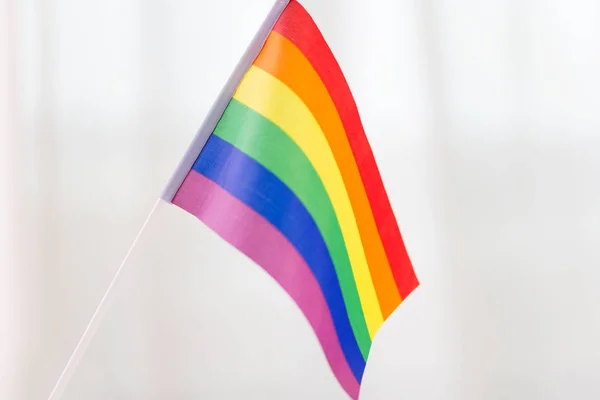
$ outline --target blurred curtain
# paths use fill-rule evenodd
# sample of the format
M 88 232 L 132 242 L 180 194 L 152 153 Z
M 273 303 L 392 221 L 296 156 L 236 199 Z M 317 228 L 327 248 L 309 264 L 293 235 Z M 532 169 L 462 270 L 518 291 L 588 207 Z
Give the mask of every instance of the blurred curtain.
M 600 114 L 598 110 L 600 87 L 600 2 L 593 0 L 326 1 L 304 0 L 303 4 L 314 16 L 347 74 L 423 286 L 416 308 L 408 335 L 421 354 L 413 359 L 415 376 L 428 376 L 411 388 L 414 397 L 426 390 L 426 399 L 567 398 L 575 385 L 584 399 L 600 395 L 597 376 L 600 365 L 599 256 L 596 243 L 600 235 Z M 109 281 L 155 199 L 232 68 L 270 6 L 272 1 L 60 0 L 21 0 L 13 2 L 2 23 L 2 78 L 12 90 L 3 94 L 2 112 L 8 122 L 2 144 L 2 297 L 8 313 L 3 313 L 2 373 L 12 382 L 11 400 L 43 399 L 47 395 Z M 435 378 L 437 390 L 424 382 Z
M 2 1 L 0 5 L 0 183 L 0 361 L 0 398 L 14 398 L 17 390 L 17 374 L 14 368 L 20 355 L 21 341 L 19 337 L 20 307 L 19 301 L 20 297 L 17 289 L 18 273 L 17 269 L 19 257 L 15 249 L 17 241 L 15 236 L 18 232 L 16 215 L 17 208 L 13 188 L 15 184 L 15 161 L 13 156 L 14 146 L 14 138 L 12 134 L 16 127 L 15 110 L 14 105 L 15 89 L 14 80 L 15 72 L 13 63 L 6 61 L 12 58 L 15 50 L 13 17 L 14 10 L 8 2 Z

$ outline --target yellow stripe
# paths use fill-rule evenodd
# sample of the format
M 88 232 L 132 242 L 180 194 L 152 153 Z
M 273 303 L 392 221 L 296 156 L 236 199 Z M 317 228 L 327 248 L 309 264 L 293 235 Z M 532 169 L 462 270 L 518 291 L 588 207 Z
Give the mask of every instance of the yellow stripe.
M 369 333 L 372 338 L 383 322 L 383 318 L 368 266 L 354 213 L 340 171 L 330 147 L 318 123 L 308 108 L 296 94 L 278 79 L 259 68 L 252 66 L 236 91 L 234 98 L 270 120 L 289 135 L 308 157 L 321 179 L 327 191 L 339 222 L 347 249 Z

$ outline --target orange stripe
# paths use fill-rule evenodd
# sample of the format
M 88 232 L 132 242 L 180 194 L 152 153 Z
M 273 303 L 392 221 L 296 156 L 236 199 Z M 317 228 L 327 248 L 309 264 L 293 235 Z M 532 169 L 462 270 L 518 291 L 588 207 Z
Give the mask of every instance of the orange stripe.
M 373 282 L 384 319 L 388 317 L 400 303 L 401 299 L 379 234 L 359 171 L 347 138 L 343 125 L 336 108 L 325 86 L 311 64 L 296 46 L 277 32 L 271 32 L 262 51 L 253 64 L 269 73 L 284 83 L 301 98 L 318 122 L 325 135 L 340 170 L 353 208 Z

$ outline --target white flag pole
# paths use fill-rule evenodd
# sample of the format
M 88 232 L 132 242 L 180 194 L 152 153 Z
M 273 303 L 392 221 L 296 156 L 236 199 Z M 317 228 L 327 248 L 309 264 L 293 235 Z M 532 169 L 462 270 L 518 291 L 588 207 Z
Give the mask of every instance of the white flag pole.
M 277 0 L 257 32 L 212 106 L 168 183 L 144 223 L 115 274 L 90 320 L 81 338 L 68 361 L 47 400 L 58 400 L 62 395 L 68 383 L 99 327 L 101 321 L 109 306 L 114 295 L 114 291 L 125 269 L 128 259 L 161 201 L 170 203 L 218 122 L 243 77 L 262 49 L 267 38 L 273 27 L 291 0 Z
M 132 252 L 150 220 L 160 203 L 160 199 L 158 199 L 155 204 L 139 232 L 134 240 L 122 262 L 113 277 L 101 300 L 76 347 L 61 374 L 56 384 L 49 397 L 49 400 L 55 400 L 60 398 L 64 391 L 68 382 L 73 374 L 77 366 L 81 360 L 93 337 L 97 331 L 102 318 L 107 310 L 113 297 L 115 287 L 123 273 L 126 264 Z

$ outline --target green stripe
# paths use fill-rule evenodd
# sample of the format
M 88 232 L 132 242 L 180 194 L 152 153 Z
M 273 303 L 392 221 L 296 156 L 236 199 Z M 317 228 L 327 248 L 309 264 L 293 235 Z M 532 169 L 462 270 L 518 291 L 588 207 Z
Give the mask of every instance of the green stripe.
M 371 340 L 367 327 L 347 251 L 336 215 L 326 190 L 312 164 L 303 152 L 284 131 L 263 116 L 236 100 L 232 99 L 213 133 L 231 144 L 258 162 L 280 179 L 300 200 L 310 213 L 323 237 L 333 261 L 340 283 L 349 318 L 362 355 L 366 360 L 371 344 Z

